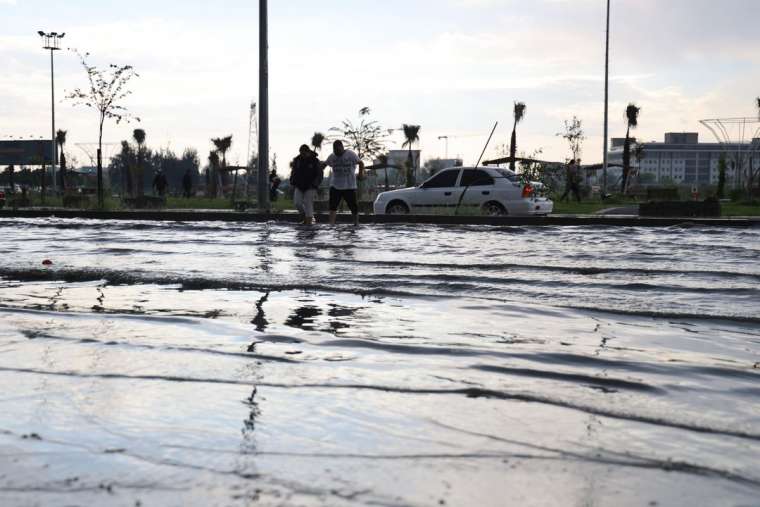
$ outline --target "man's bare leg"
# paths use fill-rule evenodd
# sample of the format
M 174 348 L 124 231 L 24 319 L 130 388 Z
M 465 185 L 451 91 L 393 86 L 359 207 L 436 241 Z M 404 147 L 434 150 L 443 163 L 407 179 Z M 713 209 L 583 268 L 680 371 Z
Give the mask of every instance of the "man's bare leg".
M 335 211 L 330 211 L 329 216 L 329 221 L 330 225 L 335 225 L 337 216 L 337 212 Z
M 357 214 L 353 214 L 354 227 L 359 225 L 359 217 L 358 212 Z

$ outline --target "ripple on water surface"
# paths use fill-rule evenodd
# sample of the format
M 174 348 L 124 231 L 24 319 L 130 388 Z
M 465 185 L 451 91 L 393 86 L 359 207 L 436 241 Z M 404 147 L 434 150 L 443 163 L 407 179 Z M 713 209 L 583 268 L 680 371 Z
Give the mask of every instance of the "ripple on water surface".
M 0 501 L 20 504 L 43 493 L 50 502 L 96 503 L 115 491 L 124 499 L 202 505 L 246 505 L 255 498 L 266 503 L 345 505 L 362 504 L 501 505 L 534 497 L 538 504 L 611 503 L 620 505 L 663 504 L 751 504 L 760 489 L 756 457 L 760 448 L 760 413 L 755 402 L 760 374 L 759 265 L 747 260 L 760 246 L 759 230 L 384 226 L 304 229 L 282 224 L 149 223 L 66 220 L 0 220 L 4 240 L 21 254 L 0 261 L 0 379 L 15 388 L 1 396 L 0 448 L 17 456 L 12 468 L 0 466 Z M 51 269 L 38 266 L 45 257 L 55 261 Z

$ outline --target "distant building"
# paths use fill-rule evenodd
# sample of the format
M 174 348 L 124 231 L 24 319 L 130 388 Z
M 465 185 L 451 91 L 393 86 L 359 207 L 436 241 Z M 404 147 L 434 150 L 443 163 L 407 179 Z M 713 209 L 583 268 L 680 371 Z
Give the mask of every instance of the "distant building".
M 644 154 L 639 162 L 635 157 L 636 140 L 632 142 L 631 167 L 638 170 L 639 176 L 650 175 L 643 178 L 658 184 L 712 185 L 718 184 L 720 158 L 726 158 L 726 182 L 728 186 L 737 186 L 739 182 L 734 162 L 734 154 L 740 151 L 746 154 L 744 164 L 749 164 L 751 159 L 754 168 L 760 167 L 760 139 L 755 139 L 750 143 L 741 144 L 699 143 L 699 133 L 688 132 L 684 133 L 665 133 L 664 142 L 648 142 L 640 143 Z M 624 142 L 624 138 L 613 138 L 609 158 L 611 164 L 622 164 L 622 159 Z M 754 152 L 754 157 L 748 156 Z

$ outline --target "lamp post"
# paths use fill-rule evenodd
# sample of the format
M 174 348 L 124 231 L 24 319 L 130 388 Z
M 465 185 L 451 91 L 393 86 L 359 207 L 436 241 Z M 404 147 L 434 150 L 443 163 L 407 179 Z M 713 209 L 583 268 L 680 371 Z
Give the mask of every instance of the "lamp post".
M 438 140 L 445 140 L 445 158 L 448 159 L 448 147 L 449 137 L 448 135 L 438 136 Z
M 51 79 L 51 122 L 52 126 L 51 133 L 52 157 L 51 163 L 52 167 L 52 173 L 53 187 L 54 193 L 57 189 L 56 177 L 57 161 L 56 131 L 55 129 L 55 98 L 54 75 L 54 52 L 60 49 L 59 42 L 65 35 L 65 33 L 58 34 L 57 32 L 46 33 L 42 31 L 38 31 L 38 35 L 44 39 L 44 44 L 43 49 L 50 51 Z
M 259 68 L 259 128 L 258 151 L 258 207 L 260 212 L 268 212 L 270 208 L 268 183 L 269 169 L 269 109 L 268 80 L 269 76 L 268 67 L 268 11 L 267 0 L 259 0 L 259 51 L 260 55 Z
M 606 40 L 605 63 L 605 95 L 604 118 L 604 133 L 603 173 L 602 198 L 604 199 L 607 193 L 608 173 L 608 126 L 609 104 L 609 64 L 610 18 L 610 0 L 607 0 L 606 25 Z

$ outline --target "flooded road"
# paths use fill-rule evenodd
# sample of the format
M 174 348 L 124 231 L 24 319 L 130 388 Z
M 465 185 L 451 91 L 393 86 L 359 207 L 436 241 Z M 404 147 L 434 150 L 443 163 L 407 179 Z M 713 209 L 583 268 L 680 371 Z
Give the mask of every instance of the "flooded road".
M 760 486 L 760 229 L 677 228 L 368 226 L 307 229 L 285 224 L 162 223 L 0 219 L 0 505 L 579 505 L 756 505 Z

